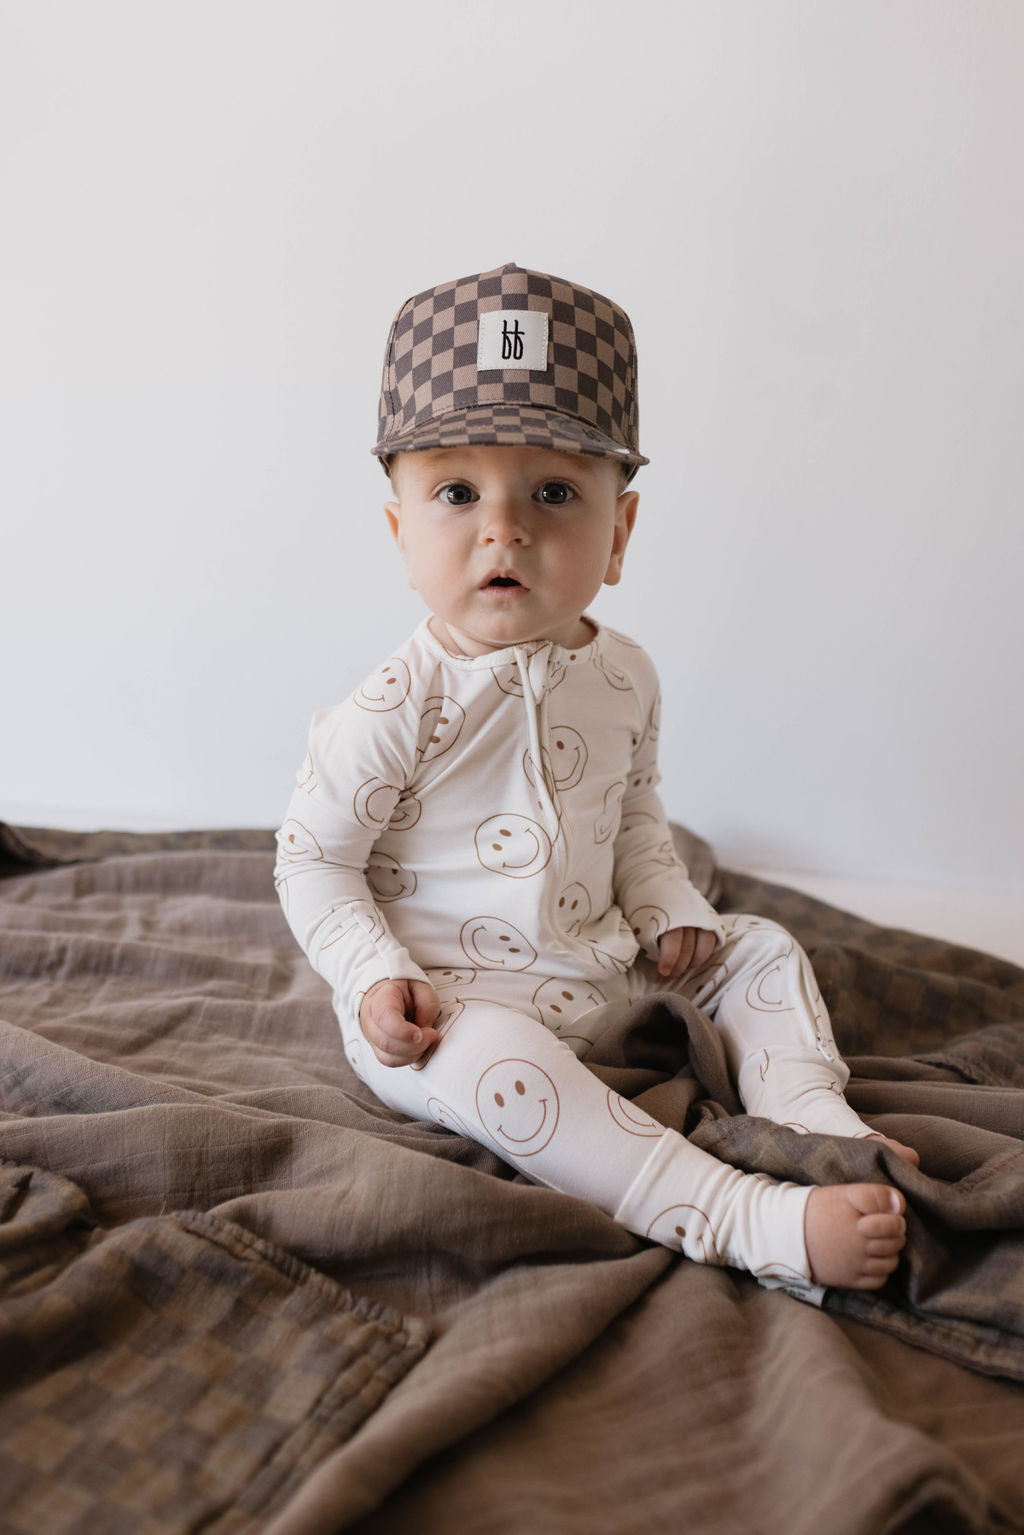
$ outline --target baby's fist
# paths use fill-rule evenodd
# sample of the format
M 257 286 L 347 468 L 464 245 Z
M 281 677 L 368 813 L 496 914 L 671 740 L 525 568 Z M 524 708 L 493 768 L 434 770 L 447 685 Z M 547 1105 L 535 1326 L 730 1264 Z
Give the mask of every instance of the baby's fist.
M 380 1062 L 393 1067 L 410 1065 L 436 1043 L 439 1037 L 433 1026 L 441 1006 L 434 988 L 426 981 L 398 979 L 378 981 L 364 996 L 360 1009 L 359 1020 L 362 1031 Z
M 658 977 L 664 980 L 676 980 L 689 972 L 701 969 L 711 957 L 718 942 L 716 934 L 708 930 L 691 927 L 672 928 L 659 939 Z

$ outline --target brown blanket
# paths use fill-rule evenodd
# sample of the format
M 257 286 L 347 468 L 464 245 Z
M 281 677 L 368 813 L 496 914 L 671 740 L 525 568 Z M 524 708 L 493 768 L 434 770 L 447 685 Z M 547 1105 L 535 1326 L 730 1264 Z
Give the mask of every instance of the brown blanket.
M 874 926 L 777 887 L 723 874 L 718 904 L 776 917 L 809 949 L 854 1079 L 851 1102 L 922 1153 L 918 1172 L 873 1143 L 801 1136 L 739 1114 L 713 1029 L 696 1010 L 660 1001 L 626 1016 L 589 1062 L 601 1077 L 730 1162 L 808 1181 L 889 1176 L 908 1196 L 910 1239 L 901 1269 L 878 1296 L 829 1295 L 821 1312 L 733 1272 L 700 1268 L 640 1242 L 584 1203 L 528 1185 L 479 1145 L 385 1111 L 349 1071 L 325 990 L 287 933 L 271 884 L 271 841 L 265 832 L 133 837 L 14 832 L 0 834 L 0 1313 L 0 1530 L 50 1532 L 394 1532 L 584 1535 L 649 1531 L 769 1532 L 982 1531 L 1024 1529 L 1024 971 L 984 955 Z M 687 856 L 710 885 L 707 850 L 688 842 Z

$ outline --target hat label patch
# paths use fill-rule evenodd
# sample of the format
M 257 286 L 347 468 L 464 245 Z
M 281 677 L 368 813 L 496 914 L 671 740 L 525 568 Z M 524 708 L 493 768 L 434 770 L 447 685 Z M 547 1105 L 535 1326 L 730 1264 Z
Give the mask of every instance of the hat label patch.
M 547 371 L 548 316 L 546 312 L 529 310 L 495 310 L 481 314 L 479 322 L 477 364 L 478 371 L 501 371 L 514 370 Z

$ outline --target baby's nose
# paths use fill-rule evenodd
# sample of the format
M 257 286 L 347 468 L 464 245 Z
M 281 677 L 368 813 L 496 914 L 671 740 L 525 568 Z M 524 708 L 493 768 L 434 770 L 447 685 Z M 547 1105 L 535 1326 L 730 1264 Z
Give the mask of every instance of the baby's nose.
M 526 545 L 529 541 L 528 521 L 525 513 L 515 500 L 508 498 L 495 503 L 488 508 L 482 524 L 483 539 L 487 542 L 496 542 L 508 545 Z

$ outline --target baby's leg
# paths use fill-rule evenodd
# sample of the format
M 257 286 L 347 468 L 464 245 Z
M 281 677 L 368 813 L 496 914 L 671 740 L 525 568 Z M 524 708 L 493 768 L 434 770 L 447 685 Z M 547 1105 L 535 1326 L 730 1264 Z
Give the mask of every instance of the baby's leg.
M 712 1016 L 722 1037 L 742 1102 L 748 1112 L 800 1130 L 859 1138 L 878 1135 L 860 1119 L 842 1095 L 850 1074 L 834 1042 L 828 1015 L 807 956 L 788 932 L 765 918 L 725 916 L 726 940 L 703 969 L 685 977 L 678 989 Z M 898 1143 L 879 1137 L 914 1163 L 918 1154 Z
M 812 1199 L 841 1192 L 849 1213 L 830 1222 L 846 1233 L 841 1244 L 831 1231 L 824 1243 L 815 1236 L 820 1219 L 808 1228 L 816 1252 L 842 1247 L 842 1256 L 829 1268 L 829 1283 L 865 1286 L 868 1234 L 856 1238 L 863 1215 L 848 1202 L 848 1190 L 813 1190 L 732 1169 L 655 1121 L 605 1086 L 538 1020 L 489 1002 L 466 1001 L 446 1026 L 440 1043 L 421 1069 L 383 1067 L 363 1041 L 352 1062 L 383 1102 L 413 1117 L 430 1119 L 492 1147 L 503 1159 L 536 1182 L 589 1201 L 634 1232 L 704 1262 L 748 1269 L 759 1277 L 809 1290 L 816 1283 L 805 1238 L 805 1214 Z

